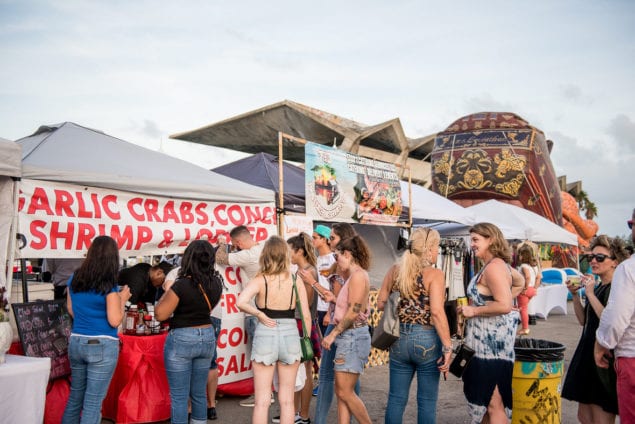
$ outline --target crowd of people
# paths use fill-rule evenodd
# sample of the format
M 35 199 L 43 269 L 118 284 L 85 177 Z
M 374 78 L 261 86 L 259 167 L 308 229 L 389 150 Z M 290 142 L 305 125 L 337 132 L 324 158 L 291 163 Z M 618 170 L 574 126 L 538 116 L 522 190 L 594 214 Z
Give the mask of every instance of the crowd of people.
M 312 235 L 302 233 L 285 240 L 277 235 L 256 243 L 245 226 L 232 229 L 227 240 L 220 237 L 217 249 L 205 239 L 190 243 L 183 254 L 181 266 L 174 269 L 150 265 L 119 271 L 119 257 L 116 242 L 108 236 L 95 237 L 85 259 L 68 279 L 67 306 L 74 319 L 69 351 L 72 373 L 71 391 L 62 422 L 100 423 L 100 408 L 118 359 L 118 331 L 127 301 L 156 301 L 155 317 L 171 323 L 164 349 L 164 359 L 170 391 L 171 422 L 200 424 L 217 418 L 215 394 L 218 381 L 216 342 L 221 323 L 218 308 L 224 284 L 215 267 L 217 263 L 241 268 L 244 284 L 236 305 L 244 313 L 254 379 L 254 397 L 240 404 L 253 407 L 252 423 L 268 423 L 275 379 L 280 412 L 272 421 L 283 423 L 325 423 L 335 396 L 339 423 L 372 422 L 360 395 L 360 380 L 371 349 L 369 268 L 372 254 L 364 239 L 348 224 L 338 223 L 330 227 L 317 224 Z M 635 422 L 634 392 L 635 322 L 635 264 L 619 238 L 596 236 L 586 257 L 594 274 L 583 278 L 581 285 L 568 280 L 575 314 L 584 329 L 564 381 L 562 397 L 578 402 L 578 419 L 583 423 L 613 423 L 619 413 L 622 422 Z M 495 224 L 479 223 L 470 228 L 470 248 L 482 265 L 465 289 L 469 304 L 459 306 L 456 311 L 465 322 L 464 343 L 475 352 L 462 377 L 468 414 L 472 422 L 507 423 L 512 416 L 512 379 L 515 338 L 529 334 L 527 307 L 541 282 L 532 246 L 521 245 L 517 253 L 518 269 L 512 268 L 512 249 Z M 389 385 L 385 423 L 402 423 L 413 377 L 417 376 L 417 423 L 436 423 L 440 377 L 446 378 L 453 355 L 451 332 L 445 310 L 446 284 L 444 272 L 436 268 L 440 239 L 439 232 L 428 228 L 413 229 L 400 260 L 388 269 L 378 294 L 377 307 L 382 310 L 391 293 L 398 293 L 399 338 L 390 346 Z M 303 321 L 312 343 L 315 359 L 302 362 Z M 310 418 L 310 405 L 314 391 L 317 396 L 314 416 Z M 315 372 L 318 376 L 319 387 L 313 388 Z M 297 376 L 305 375 L 299 388 Z M 584 288 L 586 301 L 579 293 Z

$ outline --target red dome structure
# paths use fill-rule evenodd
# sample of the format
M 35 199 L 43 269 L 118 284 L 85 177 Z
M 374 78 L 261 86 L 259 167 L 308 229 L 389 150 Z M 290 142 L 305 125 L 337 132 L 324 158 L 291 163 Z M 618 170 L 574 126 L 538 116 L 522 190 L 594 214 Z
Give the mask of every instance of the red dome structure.
M 468 115 L 457 120 L 436 136 L 431 156 L 432 170 L 432 190 L 464 206 L 468 206 L 492 199 L 508 202 L 535 212 L 559 225 L 563 225 L 560 192 L 544 133 L 516 114 L 504 112 L 484 112 Z

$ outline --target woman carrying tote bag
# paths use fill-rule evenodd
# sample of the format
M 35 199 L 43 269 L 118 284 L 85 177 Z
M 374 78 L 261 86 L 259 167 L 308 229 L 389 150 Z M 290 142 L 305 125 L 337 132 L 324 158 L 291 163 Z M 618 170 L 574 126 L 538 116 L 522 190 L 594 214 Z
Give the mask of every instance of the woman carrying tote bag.
M 440 236 L 437 231 L 426 228 L 417 228 L 412 233 L 400 262 L 388 271 L 379 294 L 378 308 L 382 310 L 390 292 L 398 291 L 400 295 L 398 310 L 400 337 L 390 348 L 390 385 L 387 410 L 385 416 L 385 424 L 401 423 L 408 398 L 410 386 L 415 372 L 417 376 L 417 404 L 419 424 L 436 423 L 436 410 L 440 372 L 447 376 L 452 350 L 449 328 L 444 308 L 445 296 L 445 279 L 442 271 L 433 267 L 438 255 Z

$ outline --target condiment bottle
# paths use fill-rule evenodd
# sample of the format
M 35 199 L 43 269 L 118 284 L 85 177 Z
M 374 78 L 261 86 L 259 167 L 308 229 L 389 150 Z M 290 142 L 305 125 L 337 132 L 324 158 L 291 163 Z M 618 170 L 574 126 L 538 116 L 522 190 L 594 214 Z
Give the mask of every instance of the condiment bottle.
M 124 334 L 131 335 L 136 335 L 136 331 L 137 323 L 139 318 L 139 314 L 137 309 L 137 305 L 131 305 L 127 312 L 126 311 L 125 319 Z

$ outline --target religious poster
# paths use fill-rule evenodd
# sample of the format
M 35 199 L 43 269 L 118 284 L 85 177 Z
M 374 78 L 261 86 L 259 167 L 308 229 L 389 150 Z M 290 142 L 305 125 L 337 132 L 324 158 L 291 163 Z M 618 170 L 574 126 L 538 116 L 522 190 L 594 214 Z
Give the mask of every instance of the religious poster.
M 364 157 L 315 143 L 306 143 L 305 150 L 306 213 L 316 221 L 349 222 L 382 225 L 396 225 L 402 210 L 401 189 L 395 165 Z

